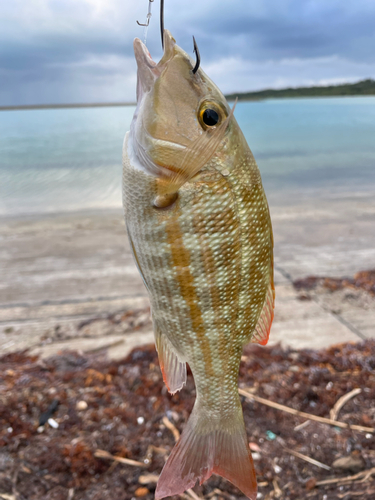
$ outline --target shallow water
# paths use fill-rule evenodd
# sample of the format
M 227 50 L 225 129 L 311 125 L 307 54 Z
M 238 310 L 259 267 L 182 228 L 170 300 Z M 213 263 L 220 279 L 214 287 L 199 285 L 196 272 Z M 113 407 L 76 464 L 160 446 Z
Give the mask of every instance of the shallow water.
M 74 210 L 121 207 L 121 154 L 123 139 L 132 118 L 134 107 L 112 108 L 89 108 L 0 112 L 0 215 L 14 215 L 62 212 Z M 266 190 L 270 196 L 282 192 L 301 195 L 326 191 L 366 191 L 375 189 L 375 97 L 356 97 L 352 98 L 286 99 L 238 103 L 235 114 L 259 165 Z

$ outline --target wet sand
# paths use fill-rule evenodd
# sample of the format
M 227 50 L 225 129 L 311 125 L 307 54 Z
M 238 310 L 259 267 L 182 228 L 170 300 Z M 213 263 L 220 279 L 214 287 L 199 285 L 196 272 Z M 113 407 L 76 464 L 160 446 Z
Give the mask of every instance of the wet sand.
M 120 357 L 135 345 L 152 341 L 151 324 L 148 317 L 136 331 L 113 326 L 107 315 L 129 311 L 143 312 L 147 315 L 148 301 L 144 286 L 132 260 L 123 221 L 121 208 L 114 210 L 0 219 L 0 351 L 5 352 L 28 348 L 46 355 L 68 348 L 89 351 L 109 348 L 110 357 Z M 268 194 L 274 230 L 275 250 L 276 313 L 269 343 L 281 342 L 296 348 L 319 348 L 340 342 L 353 341 L 375 336 L 375 301 L 364 292 L 353 294 L 323 292 L 311 300 L 302 300 L 292 285 L 293 280 L 311 275 L 338 277 L 351 276 L 359 270 L 375 268 L 375 197 L 368 193 L 325 193 L 317 195 L 296 192 Z M 77 329 L 82 322 L 97 317 L 94 330 Z

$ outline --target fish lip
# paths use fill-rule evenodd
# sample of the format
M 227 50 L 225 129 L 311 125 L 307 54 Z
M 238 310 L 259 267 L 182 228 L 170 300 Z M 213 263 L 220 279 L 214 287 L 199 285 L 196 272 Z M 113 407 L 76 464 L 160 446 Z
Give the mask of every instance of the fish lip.
M 153 60 L 147 47 L 139 38 L 135 38 L 133 44 L 135 56 L 138 64 L 146 63 L 150 68 L 154 68 L 157 66 L 161 66 L 167 62 L 172 57 L 173 53 L 173 49 L 176 44 L 176 41 L 172 35 L 170 31 L 165 29 L 163 34 L 164 50 L 163 54 L 158 64 Z
M 133 45 L 135 57 L 137 64 L 137 77 L 138 81 L 137 88 L 137 101 L 140 102 L 145 94 L 149 92 L 153 87 L 156 80 L 161 74 L 174 54 L 174 49 L 176 42 L 171 34 L 168 30 L 164 30 L 163 38 L 164 42 L 164 53 L 158 64 L 153 60 L 146 46 L 139 38 L 135 38 Z
M 135 57 L 137 62 L 138 68 L 138 69 L 144 65 L 144 64 L 150 68 L 150 69 L 154 69 L 155 68 L 157 64 L 156 63 L 152 58 L 146 46 L 139 38 L 135 38 L 133 44 Z
M 147 97 L 152 91 L 156 81 L 167 67 L 169 63 L 176 53 L 176 41 L 168 30 L 164 30 L 163 38 L 164 42 L 164 52 L 158 64 L 153 60 L 145 44 L 138 37 L 134 41 L 134 52 L 137 65 L 137 105 L 130 128 L 129 140 L 131 141 L 134 154 L 140 164 L 143 165 L 148 174 L 158 177 L 169 177 L 171 172 L 155 162 L 151 157 L 141 138 L 145 135 L 150 135 L 142 123 L 142 110 L 147 104 Z

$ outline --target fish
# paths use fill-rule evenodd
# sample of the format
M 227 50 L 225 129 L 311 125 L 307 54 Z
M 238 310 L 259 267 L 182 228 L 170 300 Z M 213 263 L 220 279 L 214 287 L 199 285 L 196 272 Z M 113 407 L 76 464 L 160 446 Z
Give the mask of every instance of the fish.
M 196 394 L 194 407 L 179 440 L 173 449 L 160 475 L 155 494 L 156 500 L 179 494 L 206 480 L 214 473 L 230 481 L 252 500 L 257 496 L 256 475 L 246 432 L 238 389 L 239 368 L 244 345 L 252 341 L 263 345 L 267 343 L 274 314 L 273 239 L 269 208 L 256 161 L 234 116 L 234 112 L 217 86 L 177 43 L 169 31 L 163 30 L 164 52 L 158 64 L 153 60 L 146 46 L 137 37 L 134 41 L 134 51 L 137 64 L 137 104 L 133 119 L 123 144 L 123 201 L 127 233 L 134 259 L 149 295 L 155 340 L 163 379 L 171 395 L 181 390 L 186 383 L 188 363 L 194 378 Z

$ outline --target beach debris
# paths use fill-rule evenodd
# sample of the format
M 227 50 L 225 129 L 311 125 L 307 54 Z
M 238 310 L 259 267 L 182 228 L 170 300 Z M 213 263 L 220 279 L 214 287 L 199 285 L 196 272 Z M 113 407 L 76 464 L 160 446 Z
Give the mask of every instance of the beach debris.
M 162 417 L 162 421 L 166 428 L 168 428 L 172 433 L 175 440 L 175 442 L 177 442 L 180 436 L 180 433 L 173 423 L 171 422 L 170 421 L 167 416 Z
M 77 411 L 85 411 L 88 407 L 87 401 L 81 400 L 76 403 L 76 407 Z
M 187 491 L 186 489 L 186 494 L 189 499 L 196 500 L 202 500 L 202 497 L 198 496 L 192 489 L 188 489 Z
M 245 390 L 239 388 L 239 393 L 249 399 L 291 414 L 319 422 L 338 427 L 343 428 L 348 428 L 362 432 L 375 433 L 375 428 L 372 428 L 354 424 L 350 424 L 334 420 L 328 419 L 330 418 L 321 417 L 294 409 L 278 403 L 275 403 L 264 398 L 260 397 Z M 273 438 L 274 433 L 273 435 L 272 431 L 266 431 L 270 433 L 267 437 L 271 440 L 277 437 Z
M 139 487 L 141 488 L 137 488 L 134 493 L 136 498 L 141 498 L 149 494 L 149 492 L 148 488 L 144 487 Z
M 313 290 L 319 285 L 332 292 L 346 288 L 361 289 L 375 296 L 375 269 L 357 272 L 353 278 L 337 278 L 327 277 L 311 276 L 293 281 L 293 284 L 296 290 Z
M 121 500 L 132 500 L 138 487 L 145 487 L 150 491 L 141 499 L 153 500 L 155 485 L 175 438 L 171 431 L 161 429 L 162 419 L 167 416 L 180 433 L 193 404 L 194 388 L 192 376 L 188 374 L 186 391 L 171 397 L 161 393 L 162 379 L 154 346 L 149 345 L 135 350 L 122 360 L 116 361 L 93 355 L 70 353 L 40 361 L 37 357 L 22 353 L 14 353 L 0 357 L 0 363 L 4 374 L 0 387 L 0 491 L 12 496 L 12 489 L 5 489 L 16 468 L 19 472 L 16 487 L 18 498 L 35 500 L 55 498 L 56 484 L 65 485 L 61 500 L 84 500 L 84 491 L 103 500 L 119 499 L 118 484 L 122 485 Z M 374 427 L 375 374 L 368 360 L 375 359 L 375 340 L 358 343 L 349 343 L 317 351 L 306 350 L 292 351 L 276 346 L 261 348 L 254 345 L 246 347 L 240 373 L 240 386 L 251 386 L 252 395 L 265 399 L 263 384 L 274 385 L 275 391 L 271 405 L 243 397 L 244 417 L 249 436 L 249 449 L 256 449 L 254 463 L 259 477 L 258 490 L 264 500 L 275 498 L 273 481 L 275 477 L 284 497 L 291 500 L 312 499 L 342 500 L 347 496 L 368 500 L 375 499 L 375 434 L 342 427 L 338 435 L 334 426 L 280 410 L 274 403 L 291 409 L 305 410 L 309 408 L 309 389 L 314 386 L 315 414 L 324 418 L 341 398 L 356 388 L 362 388 L 362 392 L 345 403 L 339 414 L 340 422 Z M 65 410 L 58 420 L 60 427 L 48 433 L 48 422 L 41 433 L 35 432 L 35 411 L 43 400 L 50 404 L 50 387 L 55 388 L 54 396 Z M 238 489 L 214 476 L 203 488 L 193 489 L 198 496 L 215 500 L 238 498 Z M 332 467 L 335 460 L 349 455 L 362 458 L 364 468 L 358 473 Z M 88 388 L 84 383 L 91 368 L 105 376 L 94 379 Z M 292 450 L 332 468 L 327 470 L 285 450 Z M 80 414 L 76 409 L 76 403 L 84 399 L 90 408 Z M 265 435 L 271 424 L 276 440 L 268 441 Z M 291 360 L 301 370 L 294 372 L 288 371 Z M 136 420 L 140 414 L 148 424 L 140 426 Z M 295 426 L 304 423 L 303 434 L 297 434 Z M 173 417 L 173 411 L 182 417 L 177 422 Z M 283 469 L 276 473 L 275 465 Z
M 138 482 L 143 485 L 147 484 L 151 484 L 155 483 L 156 484 L 159 478 L 159 475 L 153 474 L 149 474 L 145 475 L 141 475 L 138 479 Z
M 273 466 L 275 473 L 278 474 L 283 471 L 282 470 L 282 469 L 278 464 L 274 463 Z
M 316 486 L 325 486 L 333 484 L 339 484 L 343 485 L 346 483 L 350 483 L 358 481 L 362 483 L 371 479 L 375 474 L 375 467 L 370 469 L 365 470 L 357 474 L 350 476 L 334 478 L 329 479 L 316 482 Z M 370 498 L 373 500 L 373 497 Z
M 315 477 L 311 477 L 306 481 L 305 486 L 306 490 L 310 490 L 314 489 L 317 483 L 317 479 Z
M 306 427 L 310 424 L 311 420 L 307 420 L 298 425 L 294 427 L 295 432 L 296 431 L 300 431 Z
M 118 456 L 115 456 L 104 450 L 99 449 L 95 451 L 94 456 L 97 458 L 107 459 L 116 461 L 123 464 L 138 467 L 146 467 L 145 463 L 134 460 L 133 460 Z
M 332 468 L 336 469 L 340 469 L 346 471 L 354 473 L 361 471 L 365 468 L 365 464 L 361 456 L 355 454 L 351 454 L 351 455 L 344 457 L 337 458 L 332 464 Z
M 316 460 L 310 457 L 298 452 L 294 450 L 285 448 L 285 451 L 296 457 L 306 461 L 310 463 L 311 464 L 326 470 L 331 470 L 331 467 Z
M 249 446 L 251 451 L 260 453 L 261 451 L 261 449 L 257 443 L 251 442 L 250 441 Z
M 267 430 L 266 433 L 266 438 L 270 441 L 272 441 L 276 439 L 277 437 L 277 435 L 272 432 L 273 431 Z
M 39 427 L 45 425 L 57 410 L 59 405 L 59 400 L 56 399 L 51 402 L 46 411 L 41 414 L 39 418 Z
M 283 494 L 282 491 L 279 486 L 278 482 L 276 478 L 274 478 L 272 482 L 274 490 L 274 497 L 276 498 L 280 498 L 282 495 Z
M 311 301 L 312 299 L 311 295 L 305 292 L 302 292 L 297 295 L 297 299 L 301 301 Z
M 58 429 L 59 425 L 59 423 L 55 420 L 53 418 L 49 418 L 48 421 L 47 421 L 50 426 L 55 429 Z
M 340 411 L 347 402 L 354 397 L 358 395 L 362 392 L 362 389 L 358 388 L 356 388 L 351 391 L 345 395 L 340 398 L 339 399 L 331 410 L 330 413 L 330 419 L 333 420 L 337 420 L 338 414 L 339 416 Z
M 105 322 L 114 325 L 121 325 L 121 330 L 125 333 L 129 331 L 133 331 L 138 330 L 145 326 L 150 325 L 151 327 L 151 316 L 150 307 L 146 307 L 146 308 L 123 311 L 118 311 L 114 313 L 106 314 L 101 314 L 100 316 L 96 316 L 87 319 L 78 324 L 77 330 L 87 329 L 87 333 L 90 331 L 86 328 L 98 323 Z

